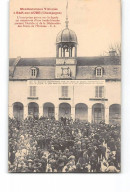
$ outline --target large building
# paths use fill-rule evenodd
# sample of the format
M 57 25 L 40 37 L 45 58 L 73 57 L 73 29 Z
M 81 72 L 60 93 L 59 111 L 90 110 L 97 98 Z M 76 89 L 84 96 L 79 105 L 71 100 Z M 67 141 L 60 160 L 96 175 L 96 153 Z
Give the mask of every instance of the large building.
M 44 58 L 11 58 L 9 66 L 10 71 L 9 78 L 9 116 L 14 118 L 23 119 L 29 116 L 36 117 L 46 116 L 49 117 L 54 116 L 57 120 L 62 117 L 72 118 L 95 123 L 99 123 L 101 121 L 112 124 L 120 123 L 121 111 L 120 93 L 121 73 L 120 56 L 117 56 L 114 50 L 110 51 L 108 56 L 92 57 L 77 57 L 77 36 L 73 31 L 68 28 L 68 18 L 66 21 L 66 28 L 59 32 L 56 38 L 56 57 Z

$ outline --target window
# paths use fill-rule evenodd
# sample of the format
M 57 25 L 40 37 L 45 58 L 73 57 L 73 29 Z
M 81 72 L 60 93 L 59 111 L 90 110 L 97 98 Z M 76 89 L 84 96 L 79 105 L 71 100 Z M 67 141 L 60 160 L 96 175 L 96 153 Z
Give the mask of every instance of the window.
M 104 96 L 104 86 L 96 86 L 95 89 L 95 97 L 98 98 L 103 98 Z
M 36 74 L 36 69 L 32 69 L 32 76 L 34 76 L 35 78 Z
M 102 68 L 101 67 L 97 67 L 96 70 L 96 76 L 98 77 L 102 77 Z
M 35 97 L 36 95 L 36 86 L 30 86 L 30 97 Z
M 36 78 L 38 71 L 39 70 L 35 67 L 32 67 L 31 70 L 31 77 Z
M 62 86 L 62 97 L 68 97 L 68 86 Z
M 118 72 L 118 68 L 113 68 L 114 75 L 115 73 L 117 76 Z

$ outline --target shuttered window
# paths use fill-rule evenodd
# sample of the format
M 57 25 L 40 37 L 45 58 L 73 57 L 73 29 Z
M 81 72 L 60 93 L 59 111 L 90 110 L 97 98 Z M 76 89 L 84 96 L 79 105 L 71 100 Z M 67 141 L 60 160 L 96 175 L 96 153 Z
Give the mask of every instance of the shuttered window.
M 104 86 L 99 86 L 99 96 L 100 98 L 104 97 Z
M 98 95 L 98 86 L 96 86 L 95 89 L 95 96 L 97 99 Z
M 36 86 L 30 86 L 30 97 L 35 97 L 36 95 Z
M 103 98 L 104 96 L 104 86 L 96 86 L 95 89 L 95 97 L 98 98 Z
M 62 97 L 68 97 L 68 86 L 62 86 L 61 93 L 62 91 Z

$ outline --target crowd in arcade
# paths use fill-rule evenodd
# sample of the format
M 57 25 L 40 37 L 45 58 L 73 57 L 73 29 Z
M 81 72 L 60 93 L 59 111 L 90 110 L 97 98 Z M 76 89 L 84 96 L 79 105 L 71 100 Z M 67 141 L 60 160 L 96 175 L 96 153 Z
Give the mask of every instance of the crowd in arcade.
M 33 172 L 38 173 L 51 172 L 49 173 L 56 172 L 82 173 L 91 172 L 120 172 L 120 125 L 109 125 L 102 122 L 98 124 L 92 124 L 85 122 L 64 118 L 63 117 L 58 121 L 53 118 L 42 117 L 38 119 L 33 118 L 29 117 L 21 121 L 14 119 L 9 118 L 9 172 Z

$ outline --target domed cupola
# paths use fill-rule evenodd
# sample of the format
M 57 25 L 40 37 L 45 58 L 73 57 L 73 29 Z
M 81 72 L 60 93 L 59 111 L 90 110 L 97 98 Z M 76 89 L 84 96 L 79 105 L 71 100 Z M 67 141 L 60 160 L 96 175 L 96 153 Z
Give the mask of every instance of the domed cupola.
M 65 24 L 66 22 L 66 28 L 60 31 L 57 36 L 56 39 L 56 57 L 59 58 L 67 58 L 65 57 L 73 58 L 77 57 L 77 37 L 74 31 L 70 30 L 68 27 L 68 22 L 69 24 L 67 11 L 66 9 L 66 19 Z M 68 9 L 68 5 L 67 3 L 67 7 Z
M 67 42 L 72 43 L 77 43 L 77 37 L 74 31 L 73 31 L 68 28 L 66 28 L 64 29 L 58 33 L 56 40 L 56 43 L 66 42 L 69 43 Z
M 57 35 L 56 40 L 56 57 L 55 74 L 55 78 L 58 79 L 74 79 L 76 78 L 76 74 L 77 56 L 77 37 L 74 31 L 70 30 L 68 26 L 69 21 L 68 20 L 68 16 L 67 11 L 68 7 L 68 3 L 67 2 L 66 11 L 66 22 L 65 20 L 66 25 L 65 29 L 61 30 Z

